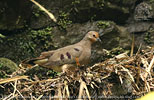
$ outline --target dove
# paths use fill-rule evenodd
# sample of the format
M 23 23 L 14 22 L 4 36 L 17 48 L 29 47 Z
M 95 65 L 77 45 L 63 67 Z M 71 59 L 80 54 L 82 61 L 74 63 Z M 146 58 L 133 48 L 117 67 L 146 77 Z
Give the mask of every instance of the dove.
M 75 65 L 79 66 L 83 65 L 88 64 L 89 60 L 90 60 L 91 52 L 91 47 L 93 43 L 97 41 L 101 41 L 99 37 L 99 33 L 95 31 L 89 31 L 82 40 L 75 44 L 63 47 L 56 50 L 46 51 L 47 52 L 42 52 L 40 56 L 36 58 L 34 58 L 24 62 L 24 63 L 29 64 L 36 64 L 40 66 L 48 68 L 58 72 L 62 72 L 63 70 L 62 66 L 66 64 L 77 64 Z

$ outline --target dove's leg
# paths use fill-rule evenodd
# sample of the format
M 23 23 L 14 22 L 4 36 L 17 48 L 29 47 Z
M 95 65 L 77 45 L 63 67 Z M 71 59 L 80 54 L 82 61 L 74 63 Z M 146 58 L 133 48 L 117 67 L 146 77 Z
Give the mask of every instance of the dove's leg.
M 80 66 L 79 60 L 80 59 L 76 57 L 75 59 L 77 67 L 78 66 Z

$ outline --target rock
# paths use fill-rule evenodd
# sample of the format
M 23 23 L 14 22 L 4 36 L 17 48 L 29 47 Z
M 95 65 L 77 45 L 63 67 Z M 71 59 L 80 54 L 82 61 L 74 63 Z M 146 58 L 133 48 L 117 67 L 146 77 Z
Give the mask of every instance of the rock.
M 142 43 L 142 49 L 146 48 L 148 46 L 153 46 L 154 42 L 153 39 L 154 41 L 154 34 L 153 30 L 154 28 L 154 24 L 151 22 L 137 22 L 133 24 L 129 24 L 126 28 L 129 33 L 134 33 L 135 35 L 135 47 L 139 48 L 139 47 Z
M 11 59 L 4 58 L 0 58 L 0 78 L 4 78 L 8 76 L 6 75 L 9 75 L 16 71 L 17 69 L 18 71 L 18 67 L 17 64 L 10 60 Z
M 135 22 L 137 23 L 129 24 L 127 27 L 127 31 L 131 33 L 142 33 L 147 31 L 151 28 L 154 28 L 154 23 L 148 22 Z
M 5 30 L 10 31 L 20 29 L 25 27 L 26 19 L 29 18 L 31 12 L 30 8 L 31 4 L 28 2 L 30 1 L 24 0 L 23 1 L 17 0 L 12 1 L 8 0 L 1 0 L 0 3 L 1 8 L 0 9 L 0 30 Z
M 142 2 L 136 6 L 134 14 L 134 20 L 137 21 L 142 21 L 149 20 L 153 18 L 154 18 L 154 16 L 153 9 L 151 5 L 145 2 Z
M 134 8 L 135 2 L 138 0 L 121 0 L 123 1 L 117 0 L 110 0 L 106 1 L 102 0 L 92 1 L 94 0 L 87 0 L 89 1 L 85 0 L 84 1 L 82 0 L 78 0 L 79 2 L 73 5 L 75 7 L 72 7 L 72 11 L 70 13 L 71 17 L 70 15 L 72 21 L 75 22 L 85 22 L 89 20 L 104 20 L 106 19 L 114 21 L 117 23 L 122 24 L 124 24 L 126 20 L 127 20 L 130 15 L 131 10 Z
M 43 1 L 41 0 L 36 1 L 39 3 L 53 14 L 58 19 L 58 23 L 61 19 L 61 12 L 68 14 L 68 18 L 74 23 L 80 23 L 86 22 L 90 20 L 95 20 L 93 21 L 100 20 L 104 20 L 106 19 L 114 21 L 117 23 L 124 24 L 130 15 L 131 10 L 134 8 L 135 2 L 138 0 L 121 0 L 123 1 L 117 0 L 119 1 L 111 0 L 108 1 L 100 0 L 95 1 L 91 0 L 55 0 L 57 1 L 53 0 L 54 1 L 48 0 Z M 11 31 L 25 28 L 28 26 L 33 29 L 39 29 L 47 26 L 49 25 L 54 26 L 57 24 L 54 24 L 52 20 L 48 17 L 48 15 L 41 10 L 41 9 L 31 2 L 26 0 L 22 1 L 18 0 L 14 0 L 13 2 L 9 0 L 1 0 L 0 3 L 1 8 L 0 11 L 1 16 L 0 19 L 0 30 L 4 30 Z
M 147 46 L 153 46 L 154 44 L 154 34 L 153 29 L 149 29 L 149 30 L 141 34 L 140 33 L 140 37 L 138 34 L 135 34 L 135 47 L 139 48 L 140 44 L 142 48 L 142 49 L 146 49 Z
M 114 21 L 117 23 L 125 23 L 125 22 L 128 18 L 132 9 L 134 8 L 135 2 L 138 0 L 122 0 L 124 1 L 117 0 L 119 1 L 111 0 L 106 1 L 102 0 L 96 0 L 98 1 L 89 0 L 60 0 L 52 1 L 48 0 L 44 1 L 40 0 L 38 2 L 54 14 L 58 21 L 61 19 L 60 16 L 61 12 L 65 13 L 70 15 L 68 16 L 73 23 L 81 23 L 86 22 L 90 20 L 102 20 L 106 19 Z M 38 7 L 33 7 L 34 16 L 31 17 L 31 19 L 30 26 L 33 28 L 39 28 L 43 26 L 43 25 L 45 26 L 53 23 L 47 16 L 41 15 L 42 13 L 37 9 L 36 8 Z
M 124 24 L 127 20 L 131 13 L 131 12 L 134 8 L 135 4 L 137 0 L 115 0 L 107 0 L 109 1 L 101 0 L 96 0 L 98 1 L 90 0 L 58 0 L 54 1 L 46 0 L 47 1 L 38 0 L 38 2 L 54 14 L 58 21 L 61 19 L 60 16 L 61 12 L 62 12 L 69 15 L 69 19 L 74 23 L 81 23 L 86 22 L 90 20 L 95 20 L 93 21 L 101 20 L 105 20 L 105 19 L 114 21 L 117 23 Z M 33 7 L 34 16 L 31 18 L 30 26 L 33 28 L 39 28 L 43 26 L 43 25 L 45 26 L 51 24 L 53 25 L 53 23 L 44 13 L 43 17 L 41 14 L 42 14 L 38 9 L 34 9 L 38 7 Z M 39 16 L 35 16 L 36 15 L 41 15 Z

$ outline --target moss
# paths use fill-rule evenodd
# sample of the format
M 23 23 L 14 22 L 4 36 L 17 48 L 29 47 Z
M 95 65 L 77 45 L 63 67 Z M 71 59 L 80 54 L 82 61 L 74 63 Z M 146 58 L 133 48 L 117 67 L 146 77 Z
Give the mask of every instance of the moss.
M 8 74 L 9 75 L 12 74 L 14 72 L 18 69 L 18 66 L 16 65 L 17 64 L 12 61 L 6 58 L 0 58 L 0 78 L 6 78 Z
M 37 18 L 38 17 L 43 13 L 45 12 L 37 6 L 34 6 L 34 8 L 32 14 Z
M 54 49 L 54 46 L 52 40 L 53 36 L 52 31 L 52 27 L 48 27 L 40 30 L 30 30 L 32 29 L 27 30 L 21 34 L 17 34 L 4 38 L 2 43 L 0 43 L 0 47 L 4 47 L 0 49 L 1 55 L 1 57 L 5 57 L 4 56 L 15 61 L 16 63 L 20 63 L 23 60 L 28 58 L 32 58 L 40 55 L 41 52 L 46 51 L 50 49 Z
M 80 0 L 75 0 L 72 2 L 72 5 L 76 6 L 74 5 L 79 4 L 80 4 Z
M 19 44 L 21 50 L 26 51 L 28 53 L 34 53 L 36 45 L 35 43 L 31 41 L 26 41 L 28 42 L 21 41 Z M 25 54 L 25 52 L 21 52 L 24 54 Z
M 111 55 L 118 55 L 124 52 L 125 50 L 124 49 L 120 47 L 115 47 L 117 48 L 113 48 L 110 52 Z
M 52 32 L 52 27 L 47 27 L 47 28 L 40 30 L 35 31 L 37 30 L 31 30 L 30 33 L 32 34 L 27 35 L 33 39 L 31 40 L 34 40 L 36 42 L 42 43 L 44 48 L 46 49 L 49 48 L 49 47 L 51 44 L 52 35 L 51 30 Z
M 149 30 L 149 31 L 145 33 L 145 35 L 144 39 L 145 43 L 150 44 L 152 43 L 152 38 L 151 40 L 152 34 L 150 34 L 154 32 L 153 28 L 152 30 Z
M 144 41 L 148 44 L 150 44 L 151 43 L 150 34 L 148 31 L 146 34 L 145 32 L 145 36 Z
M 149 3 L 154 3 L 154 0 L 149 0 Z
M 39 17 L 41 15 L 38 13 L 34 13 L 35 17 Z
M 0 43 L 2 43 L 4 38 L 5 38 L 5 36 L 1 34 L 0 35 Z
M 66 29 L 68 25 L 72 24 L 72 22 L 69 18 L 69 13 L 66 13 L 62 11 L 60 11 L 58 22 L 58 26 L 59 24 L 61 29 Z
M 77 10 L 79 4 L 82 2 L 79 0 L 74 0 L 71 4 L 71 9 L 73 9 L 78 12 L 78 8 Z
M 118 2 L 117 0 L 111 1 L 110 0 L 109 1 L 100 0 L 100 1 L 102 1 L 102 8 L 104 7 L 104 8 L 112 9 L 113 11 L 118 11 L 118 12 L 121 12 L 125 14 L 128 14 L 130 11 L 129 11 L 130 10 L 128 6 L 129 5 L 129 2 L 128 1 L 122 0 L 122 1 L 119 0 Z M 101 3 L 99 5 L 101 4 Z M 98 0 L 99 1 L 99 0 Z M 114 13 L 114 12 L 113 13 Z
M 1 34 L 0 33 L 0 38 L 5 38 L 5 36 Z
M 97 0 L 98 7 L 101 9 L 103 9 L 104 5 L 105 5 L 105 1 L 103 0 Z
M 35 52 L 35 55 L 38 49 L 36 48 L 40 47 L 38 48 L 43 49 L 45 50 L 49 48 L 52 44 L 52 35 L 51 33 L 52 29 L 51 27 L 47 27 L 47 28 L 39 30 L 30 30 L 27 34 L 27 35 L 26 39 L 21 38 L 19 41 L 20 41 L 19 45 L 19 49 L 23 51 L 22 53 L 23 55 L 28 53 L 30 54 L 34 54 Z
M 111 26 L 111 22 L 109 21 L 98 21 L 97 23 L 97 27 L 100 28 L 105 29 Z

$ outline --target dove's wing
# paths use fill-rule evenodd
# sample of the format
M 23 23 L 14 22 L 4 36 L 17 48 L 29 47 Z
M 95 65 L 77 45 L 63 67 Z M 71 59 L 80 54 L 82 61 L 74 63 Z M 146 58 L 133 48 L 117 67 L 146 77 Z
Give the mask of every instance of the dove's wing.
M 54 51 L 52 55 L 52 56 L 49 57 L 48 60 L 44 65 L 45 66 L 49 66 L 47 67 L 52 66 L 57 66 L 65 64 L 71 64 L 76 63 L 76 58 L 79 58 L 82 53 L 83 49 L 81 46 L 76 46 L 70 45 L 72 46 L 68 46 Z

